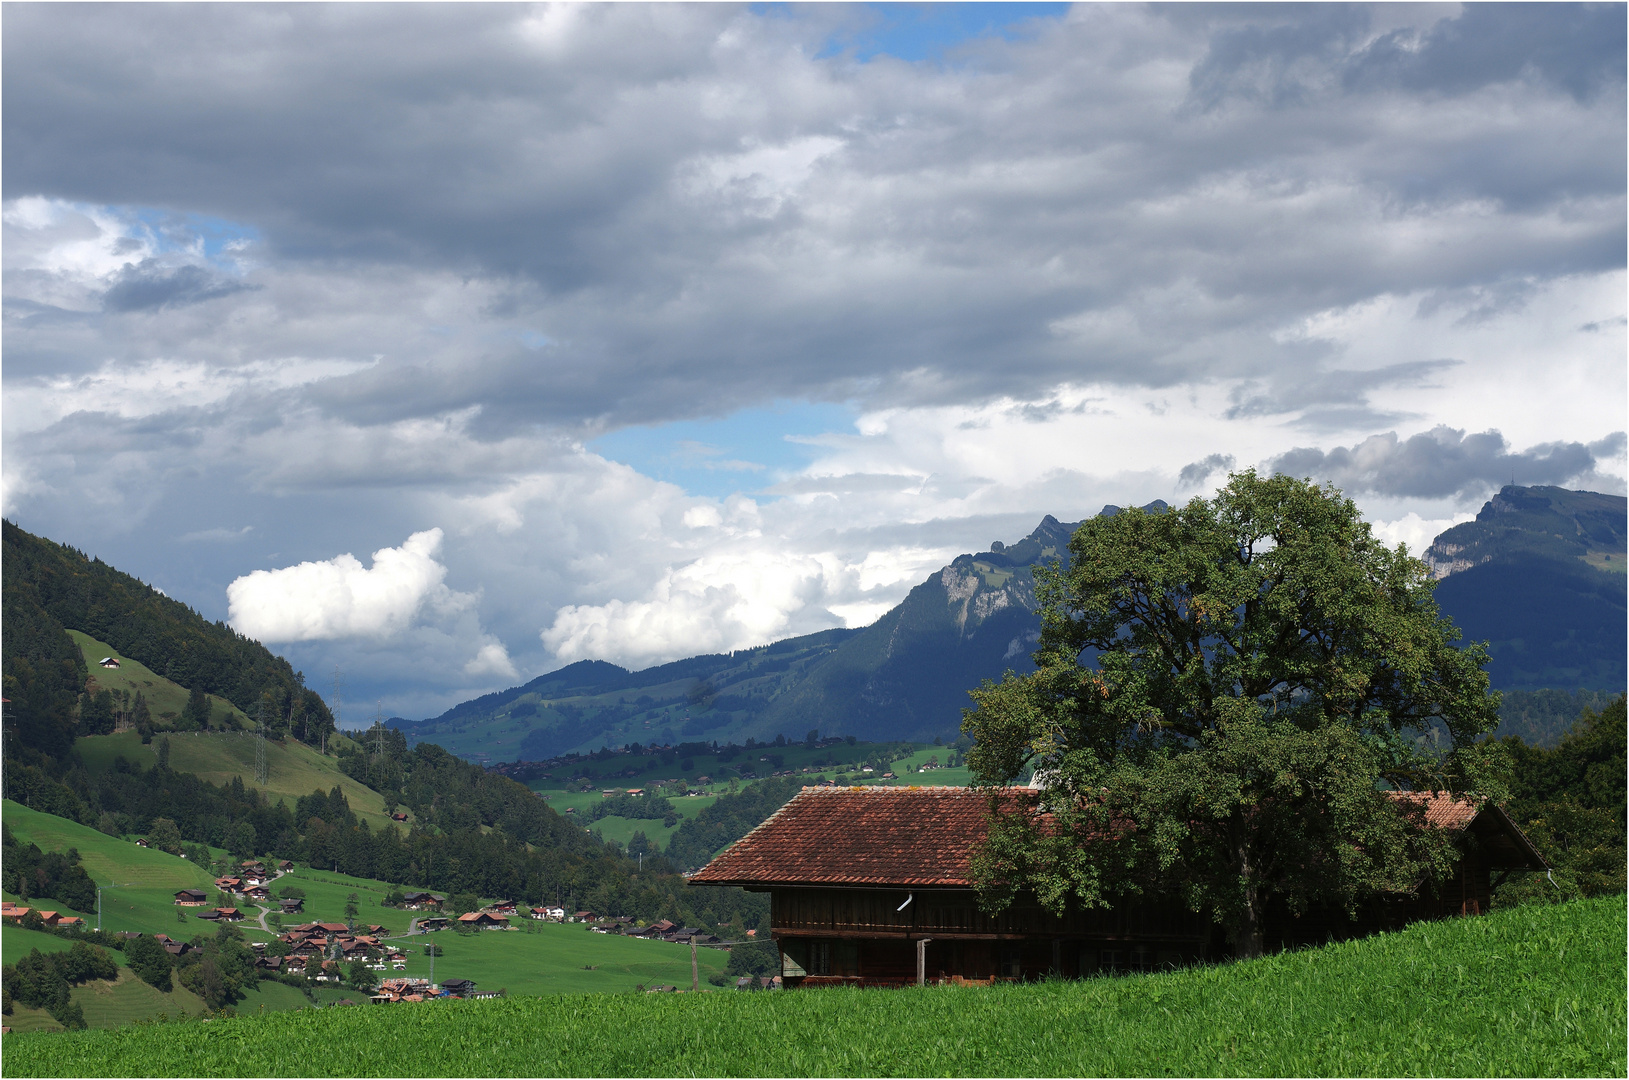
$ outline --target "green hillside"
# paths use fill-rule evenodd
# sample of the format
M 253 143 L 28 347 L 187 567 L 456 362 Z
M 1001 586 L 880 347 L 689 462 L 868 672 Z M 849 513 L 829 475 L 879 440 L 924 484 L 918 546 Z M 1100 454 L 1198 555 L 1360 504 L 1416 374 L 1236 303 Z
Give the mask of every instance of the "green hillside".
M 394 824 L 387 814 L 384 796 L 341 772 L 336 761 L 295 739 L 266 740 L 267 783 L 261 788 L 273 804 L 281 797 L 289 802 L 318 790 L 326 792 L 338 785 L 345 794 L 354 813 L 376 829 Z M 255 787 L 257 738 L 248 731 L 174 733 L 168 736 L 169 764 L 176 771 L 195 774 L 214 784 L 229 784 L 234 777 L 241 777 L 245 786 Z M 92 771 L 111 768 L 117 756 L 149 768 L 156 762 L 156 742 L 144 745 L 133 731 L 119 734 L 81 737 L 75 744 L 75 752 Z
M 315 743 L 334 723 L 321 697 L 304 687 L 302 676 L 285 660 L 219 622 L 213 623 L 143 582 L 77 550 L 30 534 L 7 520 L 0 526 L 3 554 L 4 669 L 16 743 L 7 746 L 8 757 L 28 748 L 52 757 L 62 758 L 74 736 L 82 733 L 80 698 L 87 676 L 105 677 L 112 673 L 83 664 L 82 640 L 65 640 L 64 630 L 77 630 L 103 649 L 189 690 L 196 688 L 232 704 L 241 714 L 264 709 L 274 727 Z
M 157 674 L 137 660 L 124 656 L 111 646 L 70 627 L 66 632 L 79 648 L 89 673 L 87 687 L 92 692 L 101 690 L 128 691 L 132 696 L 139 692 L 146 700 L 156 725 L 169 727 L 180 717 L 188 699 L 188 690 Z M 212 727 L 250 727 L 250 720 L 246 714 L 224 698 L 212 694 L 208 696 L 211 706 L 210 723 Z M 100 661 L 110 656 L 121 662 L 118 668 L 100 667 Z
M 1558 906 L 1531 906 L 1231 965 L 1156 974 L 996 987 L 885 991 L 842 989 L 764 993 L 571 996 L 310 1011 L 192 1024 L 7 1037 L 7 1071 L 27 1076 L 168 1075 L 722 1076 L 1021 1075 L 1032 1076 L 1623 1075 L 1625 1070 L 1625 914 L 1621 896 Z

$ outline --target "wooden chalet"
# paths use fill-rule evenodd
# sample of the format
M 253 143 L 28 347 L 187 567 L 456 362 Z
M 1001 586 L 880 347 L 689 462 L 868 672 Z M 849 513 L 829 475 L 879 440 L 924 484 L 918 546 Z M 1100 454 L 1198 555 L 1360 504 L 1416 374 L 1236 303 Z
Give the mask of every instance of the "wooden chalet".
M 193 889 L 184 889 L 176 892 L 174 904 L 184 906 L 202 906 L 208 903 L 208 896 L 203 890 Z
M 472 927 L 481 930 L 508 929 L 509 925 L 507 917 L 483 911 L 478 911 L 459 915 L 457 922 L 463 926 Z
M 891 985 L 925 982 L 976 983 L 1171 967 L 1228 956 L 1231 951 L 1214 920 L 1175 901 L 1153 898 L 1106 909 L 1072 909 L 1057 917 L 1023 896 L 1000 914 L 980 911 L 970 868 L 971 855 L 986 836 L 987 794 L 971 788 L 808 788 L 690 879 L 690 885 L 737 886 L 770 894 L 772 935 L 779 948 L 786 987 L 844 984 Z M 1487 911 L 1494 872 L 1546 868 L 1541 856 L 1499 808 L 1440 796 L 1399 795 L 1424 804 L 1426 824 L 1456 832 L 1462 854 L 1458 877 L 1430 892 L 1373 903 L 1354 921 L 1339 913 L 1269 920 L 1269 948 L 1353 936 L 1421 919 Z M 1013 787 L 1003 795 L 1014 811 L 1034 805 L 1038 792 Z

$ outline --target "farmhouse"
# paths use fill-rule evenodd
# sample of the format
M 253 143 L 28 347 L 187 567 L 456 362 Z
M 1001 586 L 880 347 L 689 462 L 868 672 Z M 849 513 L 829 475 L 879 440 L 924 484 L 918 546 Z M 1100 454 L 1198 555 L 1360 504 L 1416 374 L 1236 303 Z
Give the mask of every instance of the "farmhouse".
M 100 667 L 110 669 L 116 669 L 121 666 L 121 662 L 116 658 L 112 656 L 108 656 L 103 658 L 98 662 Z
M 303 898 L 295 897 L 280 898 L 279 905 L 283 915 L 303 913 Z
M 975 983 L 1170 967 L 1227 956 L 1230 950 L 1217 924 L 1174 899 L 1152 898 L 1105 909 L 1071 909 L 1058 917 L 1023 895 L 1001 914 L 984 914 L 978 906 L 969 859 L 986 834 L 987 794 L 972 788 L 806 788 L 769 819 L 689 879 L 692 885 L 738 886 L 770 894 L 772 933 L 779 949 L 787 987 L 844 984 Z M 1458 876 L 1434 891 L 1372 903 L 1353 921 L 1340 912 L 1310 913 L 1298 920 L 1281 913 L 1269 922 L 1269 948 L 1359 935 L 1421 919 L 1486 911 L 1494 872 L 1546 868 L 1543 859 L 1500 809 L 1440 795 L 1399 795 L 1425 805 L 1427 826 L 1452 830 L 1462 851 Z M 1038 793 L 1013 787 L 1002 795 L 1012 810 L 1033 806 Z
M 203 890 L 193 889 L 183 889 L 176 892 L 174 903 L 183 906 L 201 906 L 207 903 L 207 895 Z
M 509 928 L 507 917 L 483 911 L 477 911 L 458 916 L 458 921 L 462 926 L 471 927 L 482 930 Z

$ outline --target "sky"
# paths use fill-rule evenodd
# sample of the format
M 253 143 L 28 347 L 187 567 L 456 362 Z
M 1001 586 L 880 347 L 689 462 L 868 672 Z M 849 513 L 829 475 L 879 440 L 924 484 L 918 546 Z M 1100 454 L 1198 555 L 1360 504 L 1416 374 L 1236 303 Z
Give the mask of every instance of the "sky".
M 1248 466 L 1338 484 L 1387 540 L 1419 550 L 1509 482 L 1625 492 L 1625 8 L 1621 5 L 156 5 L 7 4 L 3 17 L 3 513 L 24 528 L 98 556 L 285 655 L 339 705 L 347 727 L 375 714 L 431 717 L 460 701 L 589 657 L 635 667 L 873 620 L 956 554 L 1022 538 L 1047 514 L 1074 522 L 1104 507 L 1203 497 Z

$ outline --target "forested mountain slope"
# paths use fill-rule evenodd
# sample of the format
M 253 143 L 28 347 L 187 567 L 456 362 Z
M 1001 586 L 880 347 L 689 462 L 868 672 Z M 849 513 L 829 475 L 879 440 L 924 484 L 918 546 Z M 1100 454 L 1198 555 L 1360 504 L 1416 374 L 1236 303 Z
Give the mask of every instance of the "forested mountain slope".
M 1489 640 L 1492 659 L 1488 669 L 1493 685 L 1498 689 L 1582 688 L 1612 692 L 1624 689 L 1629 638 L 1626 634 L 1626 525 L 1629 521 L 1629 504 L 1624 497 L 1550 487 L 1508 487 L 1486 503 L 1474 521 L 1455 526 L 1437 537 L 1424 556 L 1442 578 L 1435 594 L 1440 607 L 1463 630 L 1466 640 Z
M 314 734 L 333 729 L 328 707 L 286 660 L 220 622 L 213 623 L 144 583 L 70 547 L 34 536 L 5 520 L 0 575 L 3 579 L 4 695 L 12 701 L 6 737 L 50 755 L 61 757 L 76 732 L 76 707 L 87 674 L 78 648 L 65 631 L 80 630 L 182 687 L 218 695 L 251 716 L 264 698 L 269 707 L 269 720 L 280 729 L 302 724 Z

